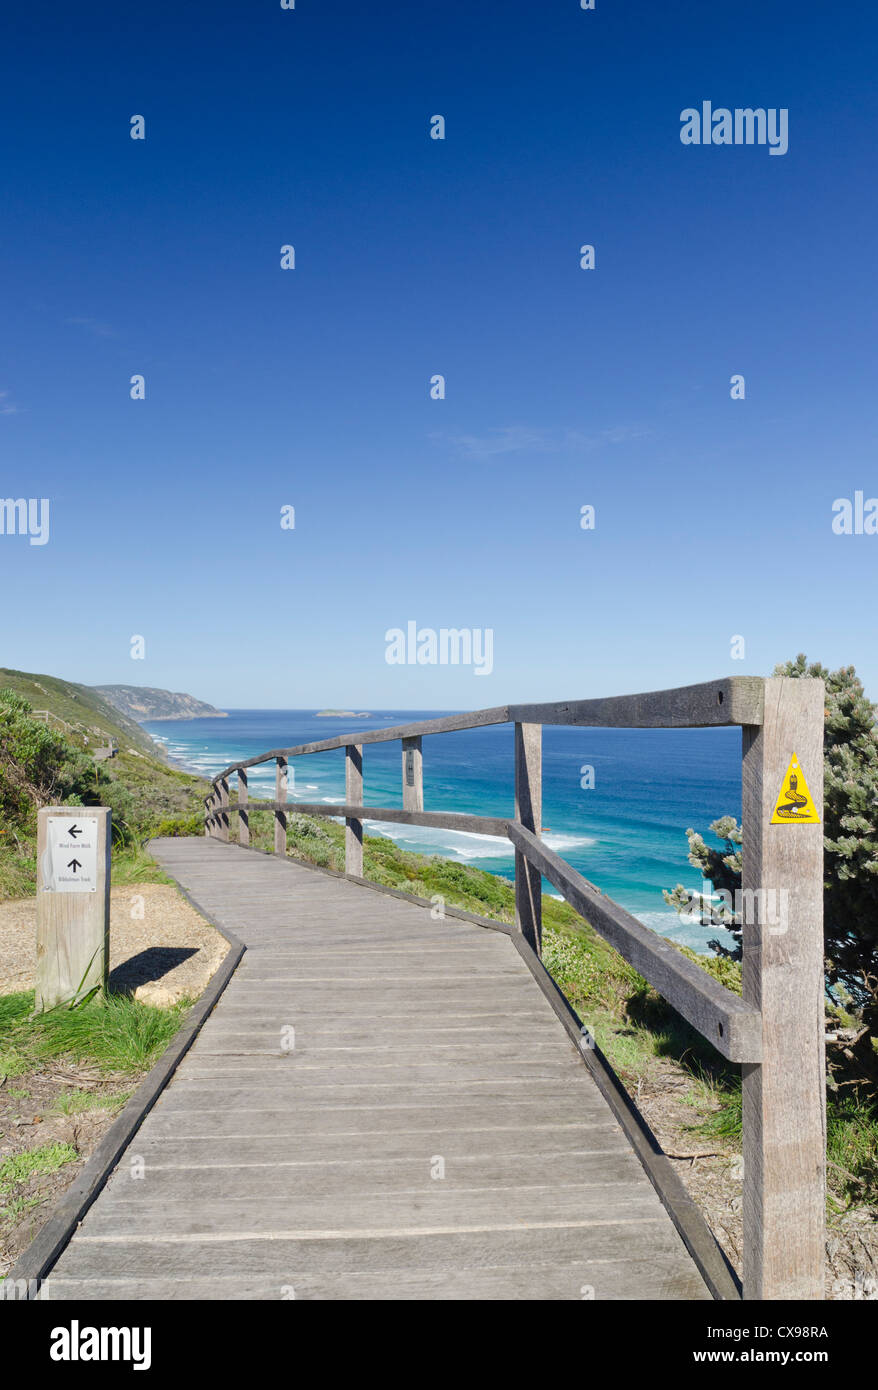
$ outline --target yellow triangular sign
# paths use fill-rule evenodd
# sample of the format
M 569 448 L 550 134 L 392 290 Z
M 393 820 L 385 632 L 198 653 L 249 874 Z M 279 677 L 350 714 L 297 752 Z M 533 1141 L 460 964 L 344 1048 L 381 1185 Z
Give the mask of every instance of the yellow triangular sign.
M 770 824 L 805 823 L 820 824 L 820 817 L 810 794 L 804 774 L 795 752 L 792 757 L 775 804 Z

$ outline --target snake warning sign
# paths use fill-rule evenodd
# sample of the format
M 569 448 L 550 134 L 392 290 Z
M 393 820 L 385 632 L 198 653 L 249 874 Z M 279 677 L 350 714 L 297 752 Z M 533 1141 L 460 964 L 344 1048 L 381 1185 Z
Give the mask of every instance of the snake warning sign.
M 802 770 L 795 754 L 793 754 L 776 801 L 770 824 L 807 823 L 820 824 L 820 817 L 811 796 Z

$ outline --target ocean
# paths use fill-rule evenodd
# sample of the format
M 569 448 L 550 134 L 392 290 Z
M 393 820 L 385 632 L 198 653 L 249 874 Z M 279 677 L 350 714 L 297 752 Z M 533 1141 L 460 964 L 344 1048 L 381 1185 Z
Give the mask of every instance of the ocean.
M 679 883 L 701 892 L 701 875 L 688 864 L 685 831 L 691 826 L 712 843 L 707 825 L 722 814 L 741 815 L 741 732 L 735 728 L 683 730 L 621 730 L 545 726 L 543 733 L 543 838 L 559 855 L 653 930 L 703 953 L 721 930 L 702 925 L 697 916 L 680 917 L 663 902 L 662 891 Z M 357 721 L 317 716 L 313 710 L 230 710 L 228 719 L 149 722 L 144 726 L 173 759 L 209 778 L 231 763 L 276 748 L 435 717 L 449 711 L 379 711 Z M 513 811 L 513 729 L 506 725 L 426 737 L 423 744 L 425 809 L 510 817 Z M 366 821 L 366 833 L 386 836 L 405 849 L 471 864 L 510 879 L 515 875 L 510 844 L 492 837 Z M 289 771 L 289 800 L 334 803 L 344 799 L 344 753 L 341 749 L 292 760 Z M 364 746 L 364 805 L 401 806 L 401 756 L 399 742 Z M 250 770 L 250 797 L 274 797 L 274 762 Z

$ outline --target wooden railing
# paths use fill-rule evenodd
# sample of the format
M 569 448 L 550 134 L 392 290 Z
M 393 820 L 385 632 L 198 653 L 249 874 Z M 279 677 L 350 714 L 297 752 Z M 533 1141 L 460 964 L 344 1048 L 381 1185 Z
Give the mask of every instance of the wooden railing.
M 507 837 L 514 848 L 516 928 L 537 956 L 541 948 L 541 883 L 544 876 L 589 923 L 726 1058 L 743 1066 L 743 1293 L 747 1299 L 823 1298 L 825 1194 L 825 1069 L 823 1031 L 822 824 L 771 823 L 775 803 L 794 753 L 822 819 L 824 686 L 821 680 L 736 677 L 679 689 L 606 699 L 500 707 L 279 749 L 230 765 L 217 775 L 206 803 L 206 834 L 228 841 L 230 812 L 237 810 L 239 843 L 249 845 L 252 810 L 274 812 L 276 853 L 287 854 L 287 770 L 290 759 L 344 747 L 346 764 L 345 801 L 337 804 L 294 802 L 296 812 L 345 819 L 345 873 L 354 879 L 363 878 L 363 819 L 451 829 Z M 641 728 L 742 727 L 743 903 L 757 910 L 743 925 L 743 998 L 732 993 L 586 880 L 541 841 L 541 725 Z M 422 741 L 425 736 L 513 722 L 515 809 L 510 819 L 424 811 Z M 396 740 L 402 744 L 402 809 L 363 805 L 363 745 Z M 275 801 L 248 800 L 247 769 L 273 760 L 277 763 Z M 230 806 L 229 777 L 237 775 L 237 805 Z M 782 919 L 771 920 L 771 904 L 784 903 Z

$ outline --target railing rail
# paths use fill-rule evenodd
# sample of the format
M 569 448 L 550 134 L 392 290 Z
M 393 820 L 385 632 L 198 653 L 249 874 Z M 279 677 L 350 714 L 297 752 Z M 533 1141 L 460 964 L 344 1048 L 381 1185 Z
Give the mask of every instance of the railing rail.
M 238 843 L 249 846 L 251 814 L 268 810 L 275 816 L 274 851 L 286 855 L 288 811 L 345 819 L 345 874 L 363 878 L 363 821 L 368 819 L 508 837 L 514 850 L 516 923 L 523 949 L 541 950 L 541 886 L 543 877 L 725 1057 L 742 1065 L 744 1145 L 744 1297 L 752 1299 L 822 1299 L 825 1231 L 825 1068 L 823 1034 L 822 825 L 772 822 L 772 812 L 792 757 L 798 758 L 816 807 L 822 808 L 824 686 L 814 679 L 734 677 L 677 689 L 590 700 L 499 707 L 332 738 L 268 752 L 230 765 L 215 776 L 205 812 L 206 834 L 228 841 L 230 813 L 238 812 Z M 633 728 L 742 727 L 743 899 L 761 906 L 755 920 L 743 922 L 743 998 L 728 990 L 586 880 L 541 841 L 541 725 Z M 422 740 L 425 736 L 509 723 L 514 724 L 515 815 L 509 819 L 424 810 Z M 292 758 L 345 748 L 345 801 L 333 804 L 287 801 L 287 768 Z M 363 745 L 397 740 L 402 746 L 402 809 L 368 806 L 363 803 Z M 277 765 L 274 801 L 249 799 L 248 769 L 273 760 Z M 766 901 L 785 904 L 782 921 L 760 911 Z M 238 804 L 230 804 L 229 777 L 238 777 Z

